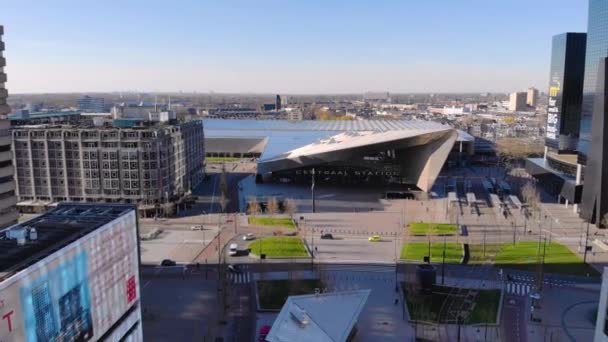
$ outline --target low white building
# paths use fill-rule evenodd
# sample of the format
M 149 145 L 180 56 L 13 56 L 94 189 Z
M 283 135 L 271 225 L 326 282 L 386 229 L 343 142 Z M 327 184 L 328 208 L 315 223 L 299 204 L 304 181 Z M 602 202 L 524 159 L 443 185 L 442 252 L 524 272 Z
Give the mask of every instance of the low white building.
M 364 307 L 371 290 L 360 290 L 324 293 L 296 296 L 290 296 L 282 308 L 266 338 L 268 342 L 347 342 L 355 332 L 354 328 L 357 322 L 358 318 Z

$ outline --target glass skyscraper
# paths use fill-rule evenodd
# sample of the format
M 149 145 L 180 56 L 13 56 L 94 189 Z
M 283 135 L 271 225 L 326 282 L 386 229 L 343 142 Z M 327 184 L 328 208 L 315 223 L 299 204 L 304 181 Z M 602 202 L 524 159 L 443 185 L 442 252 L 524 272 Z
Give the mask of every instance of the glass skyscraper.
M 586 33 L 565 33 L 554 36 L 552 40 L 551 66 L 550 73 L 548 112 L 546 135 L 546 146 L 555 150 L 572 152 L 576 151 L 579 132 L 579 128 L 581 117 L 582 93 L 584 74 L 586 42 Z
M 580 126 L 580 134 L 578 146 L 579 158 L 581 162 L 586 163 L 591 140 L 592 116 L 593 112 L 594 98 L 599 63 L 601 58 L 608 57 L 608 0 L 589 0 L 588 19 L 588 26 L 586 50 L 585 63 L 585 77 L 584 81 L 582 110 Z

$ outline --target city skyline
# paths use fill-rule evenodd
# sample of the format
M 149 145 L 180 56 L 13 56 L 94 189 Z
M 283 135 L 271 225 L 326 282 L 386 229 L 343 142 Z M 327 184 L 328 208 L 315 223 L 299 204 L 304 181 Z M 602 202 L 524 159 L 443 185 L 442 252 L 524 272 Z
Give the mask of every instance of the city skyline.
M 51 4 L 7 1 L 0 16 L 5 32 L 8 82 L 7 87 L 11 93 L 141 91 L 168 91 L 234 93 L 288 93 L 292 94 L 357 93 L 368 91 L 387 91 L 395 93 L 424 92 L 511 92 L 533 86 L 544 92 L 548 82 L 551 36 L 564 32 L 584 32 L 586 28 L 587 4 L 569 0 L 528 2 L 519 0 L 500 5 L 475 0 L 457 4 L 440 0 L 421 3 L 386 2 L 282 3 L 276 1 L 223 3 L 184 2 L 172 7 L 160 2 L 144 2 L 89 4 L 85 7 L 68 0 Z

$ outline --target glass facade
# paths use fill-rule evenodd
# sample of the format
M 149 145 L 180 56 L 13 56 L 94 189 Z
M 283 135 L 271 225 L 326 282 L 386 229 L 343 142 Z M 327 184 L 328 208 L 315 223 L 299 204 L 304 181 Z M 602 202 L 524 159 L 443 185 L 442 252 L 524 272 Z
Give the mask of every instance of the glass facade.
M 579 132 L 579 127 L 581 115 L 582 93 L 584 75 L 586 39 L 586 33 L 564 33 L 553 37 L 552 44 L 547 126 L 546 133 L 546 145 L 561 151 L 576 151 Z
M 579 154 L 586 160 L 591 140 L 592 116 L 593 112 L 594 94 L 596 90 L 596 84 L 599 60 L 603 57 L 608 57 L 608 0 L 589 0 L 588 24 L 587 41 L 585 61 L 585 75 L 584 82 L 582 112 L 580 126 L 580 134 L 578 148 Z

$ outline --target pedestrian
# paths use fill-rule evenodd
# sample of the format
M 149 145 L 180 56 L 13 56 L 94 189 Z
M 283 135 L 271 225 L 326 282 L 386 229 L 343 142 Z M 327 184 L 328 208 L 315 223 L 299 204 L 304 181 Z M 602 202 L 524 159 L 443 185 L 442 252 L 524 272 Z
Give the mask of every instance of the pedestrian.
M 395 298 L 394 303 L 396 306 L 398 304 L 399 300 L 398 298 Z
M 315 252 L 317 252 L 317 246 L 315 246 Z

